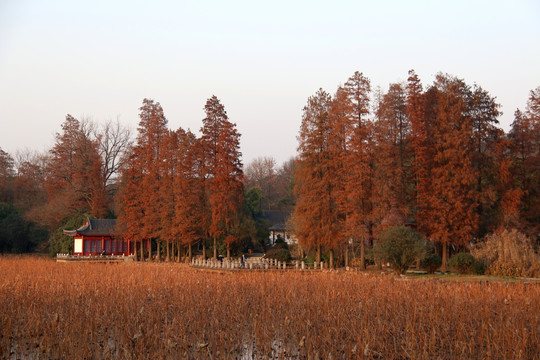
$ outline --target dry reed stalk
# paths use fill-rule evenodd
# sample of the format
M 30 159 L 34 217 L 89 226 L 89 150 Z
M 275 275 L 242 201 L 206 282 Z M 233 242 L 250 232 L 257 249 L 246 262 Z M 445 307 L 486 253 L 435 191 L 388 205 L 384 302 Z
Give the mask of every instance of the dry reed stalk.
M 406 280 L 389 275 L 325 272 L 228 272 L 195 270 L 180 264 L 61 264 L 45 259 L 0 257 L 0 308 L 0 357 L 6 359 L 42 357 L 46 358 L 145 359 L 209 358 L 302 359 L 315 357 L 341 359 L 411 358 L 418 359 L 495 359 L 506 358 L 538 359 L 540 328 L 540 286 L 536 284 L 451 282 L 431 280 Z

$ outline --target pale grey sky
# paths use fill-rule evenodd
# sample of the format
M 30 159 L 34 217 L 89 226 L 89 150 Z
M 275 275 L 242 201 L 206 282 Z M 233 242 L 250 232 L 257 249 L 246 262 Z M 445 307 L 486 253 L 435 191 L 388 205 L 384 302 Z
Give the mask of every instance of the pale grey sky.
M 54 136 L 68 113 L 78 118 L 87 117 L 99 122 L 119 117 L 121 122 L 135 130 L 138 123 L 138 109 L 145 97 L 160 101 L 172 128 L 200 129 L 205 101 L 215 93 L 242 135 L 241 146 L 245 163 L 259 156 L 274 156 L 279 164 L 295 154 L 302 110 L 308 98 L 321 87 L 331 93 L 358 69 L 371 79 L 372 85 L 386 90 L 389 83 L 406 80 L 408 70 L 414 68 L 426 86 L 439 70 L 460 77 L 470 84 L 477 83 L 494 95 L 503 106 L 502 127 L 507 131 L 517 107 L 524 108 L 530 90 L 540 86 L 540 1 L 312 1 L 154 1 L 0 0 L 0 147 L 13 154 L 18 149 L 28 148 L 43 151 L 53 144 Z

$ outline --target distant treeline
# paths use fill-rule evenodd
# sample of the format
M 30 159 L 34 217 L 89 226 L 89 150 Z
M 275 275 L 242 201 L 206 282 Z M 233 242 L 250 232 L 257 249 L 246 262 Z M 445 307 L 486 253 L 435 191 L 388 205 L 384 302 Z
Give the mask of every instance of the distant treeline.
M 190 254 L 193 244 L 213 248 L 213 255 L 250 248 L 263 250 L 268 234 L 262 215 L 262 209 L 294 209 L 291 223 L 302 246 L 319 252 L 342 252 L 350 241 L 369 246 L 386 227 L 402 222 L 414 227 L 437 245 L 446 260 L 448 247 L 460 249 L 501 227 L 518 229 L 537 240 L 540 229 L 540 88 L 531 91 L 525 111 L 517 110 L 510 131 L 506 134 L 498 125 L 500 107 L 495 98 L 478 85 L 471 86 L 455 76 L 439 74 L 432 85 L 424 86 L 412 70 L 406 83 L 391 84 L 386 92 L 372 91 L 369 79 L 358 71 L 332 95 L 321 89 L 309 99 L 304 109 L 299 138 L 298 155 L 278 168 L 272 157 L 258 158 L 243 167 L 240 150 L 240 135 L 216 96 L 206 102 L 200 137 L 185 129 L 170 130 L 161 104 L 145 98 L 140 109 L 140 123 L 135 137 L 116 120 L 100 125 L 67 115 L 53 147 L 45 154 L 23 152 L 9 154 L 0 150 L 0 252 L 29 252 L 48 237 L 50 253 L 69 252 L 73 242 L 62 235 L 62 229 L 79 227 L 86 217 L 117 218 L 125 237 L 135 241 L 151 238 L 156 252 L 170 258 L 184 250 Z

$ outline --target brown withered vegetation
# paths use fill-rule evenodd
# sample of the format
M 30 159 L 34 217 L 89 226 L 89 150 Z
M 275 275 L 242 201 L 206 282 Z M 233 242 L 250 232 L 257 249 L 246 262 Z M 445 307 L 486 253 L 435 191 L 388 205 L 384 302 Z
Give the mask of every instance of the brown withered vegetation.
M 230 272 L 195 270 L 184 265 L 135 263 L 109 265 L 105 264 L 57 263 L 49 259 L 0 257 L 0 330 L 0 357 L 4 359 L 35 358 L 98 359 L 199 359 L 490 359 L 539 359 L 540 287 L 536 284 L 492 282 L 451 282 L 431 280 L 409 280 L 389 275 L 366 274 L 358 272 L 322 272 L 318 271 L 258 272 L 242 271 Z

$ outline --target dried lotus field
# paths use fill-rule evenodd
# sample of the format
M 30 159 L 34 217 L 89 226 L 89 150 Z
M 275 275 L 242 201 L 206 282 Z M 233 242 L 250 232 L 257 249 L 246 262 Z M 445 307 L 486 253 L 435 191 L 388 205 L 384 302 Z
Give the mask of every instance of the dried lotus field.
M 117 264 L 58 263 L 50 259 L 0 257 L 0 358 L 5 359 L 344 359 L 538 359 L 540 351 L 540 286 L 536 284 L 493 282 L 453 282 L 436 280 L 404 279 L 388 275 L 363 274 L 358 272 L 284 271 L 263 272 L 195 270 L 184 265 L 127 263 Z

